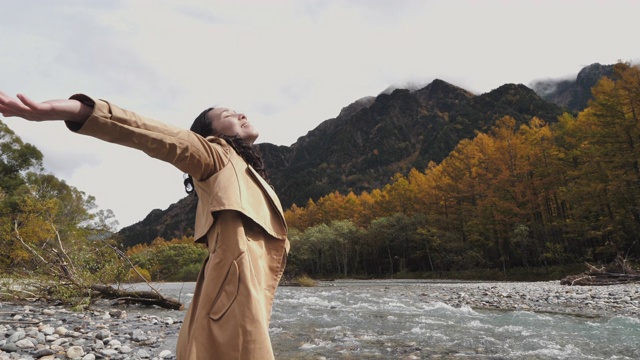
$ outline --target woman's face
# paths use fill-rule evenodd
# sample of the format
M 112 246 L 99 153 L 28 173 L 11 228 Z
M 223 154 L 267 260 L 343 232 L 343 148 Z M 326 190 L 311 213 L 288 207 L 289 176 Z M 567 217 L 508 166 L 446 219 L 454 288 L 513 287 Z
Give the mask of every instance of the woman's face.
M 234 110 L 222 107 L 217 107 L 208 113 L 208 116 L 211 120 L 213 129 L 215 133 L 230 136 L 235 136 L 248 142 L 252 145 L 259 135 L 258 131 L 253 127 L 244 114 L 235 112 Z

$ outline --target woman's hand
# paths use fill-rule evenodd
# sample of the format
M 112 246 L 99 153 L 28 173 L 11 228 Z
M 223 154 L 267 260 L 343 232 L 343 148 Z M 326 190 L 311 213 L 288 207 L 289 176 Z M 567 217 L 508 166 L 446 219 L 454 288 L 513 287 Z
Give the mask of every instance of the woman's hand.
M 46 121 L 61 120 L 79 123 L 84 123 L 89 116 L 91 115 L 92 111 L 91 107 L 87 106 L 76 100 L 53 100 L 42 102 L 37 102 L 22 94 L 18 94 L 16 98 L 7 95 L 0 91 L 0 113 L 6 117 L 20 117 L 32 121 Z

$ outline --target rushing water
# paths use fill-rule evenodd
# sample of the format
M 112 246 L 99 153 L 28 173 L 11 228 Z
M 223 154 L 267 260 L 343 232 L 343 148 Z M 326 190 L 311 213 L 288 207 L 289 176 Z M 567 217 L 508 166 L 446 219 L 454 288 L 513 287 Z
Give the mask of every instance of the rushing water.
M 543 314 L 524 311 L 501 311 L 475 310 L 468 307 L 455 308 L 439 302 L 431 302 L 421 294 L 428 290 L 429 283 L 398 281 L 337 281 L 333 285 L 308 288 L 279 286 L 273 310 L 271 325 L 271 337 L 277 359 L 416 359 L 439 358 L 492 359 L 640 359 L 640 319 L 621 316 L 597 318 L 584 318 L 571 316 Z M 162 291 L 169 296 L 179 297 L 188 304 L 193 291 L 193 283 L 180 284 L 162 284 Z M 181 317 L 184 313 L 174 313 L 170 316 Z

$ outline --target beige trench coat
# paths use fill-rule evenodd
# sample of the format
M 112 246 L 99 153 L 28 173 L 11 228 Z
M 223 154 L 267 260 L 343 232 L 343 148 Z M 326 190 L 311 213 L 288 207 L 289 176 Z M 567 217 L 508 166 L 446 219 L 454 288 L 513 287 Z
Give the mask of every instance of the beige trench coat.
M 107 141 L 141 150 L 153 157 L 170 163 L 193 177 L 198 197 L 198 204 L 193 238 L 208 245 L 209 254 L 200 272 L 192 302 L 185 316 L 178 340 L 176 352 L 178 360 L 196 359 L 274 359 L 268 331 L 272 305 L 276 288 L 284 270 L 288 250 L 287 229 L 280 203 L 272 188 L 223 140 L 213 137 L 205 139 L 194 133 L 146 118 L 101 100 L 95 100 L 83 95 L 74 95 L 73 98 L 93 107 L 93 115 L 82 125 L 66 123 L 71 130 Z

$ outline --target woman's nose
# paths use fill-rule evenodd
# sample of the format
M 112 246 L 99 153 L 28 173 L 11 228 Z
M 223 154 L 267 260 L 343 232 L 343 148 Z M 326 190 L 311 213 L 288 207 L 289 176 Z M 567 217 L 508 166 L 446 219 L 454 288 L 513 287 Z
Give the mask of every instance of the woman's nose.
M 245 114 L 241 113 L 239 113 L 238 116 L 238 120 L 245 120 L 246 118 Z

